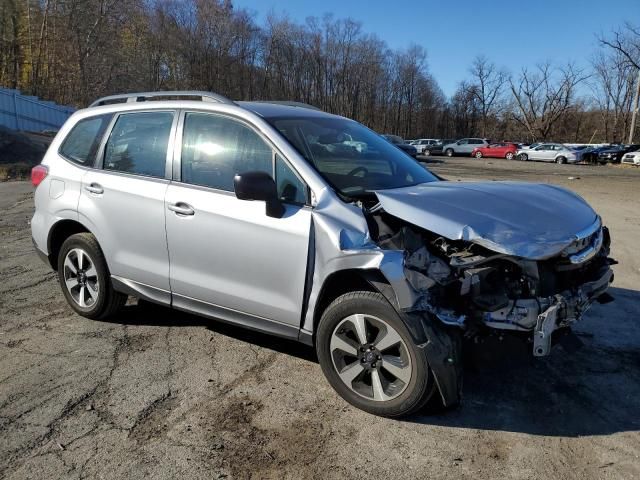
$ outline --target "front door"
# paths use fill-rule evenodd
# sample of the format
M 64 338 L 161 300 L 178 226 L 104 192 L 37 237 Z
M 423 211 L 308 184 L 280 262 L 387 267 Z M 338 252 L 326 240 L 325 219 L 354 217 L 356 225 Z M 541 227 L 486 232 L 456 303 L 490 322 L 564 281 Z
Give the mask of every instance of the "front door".
M 257 132 L 243 122 L 223 115 L 192 112 L 185 112 L 183 131 L 178 133 L 180 165 L 179 180 L 172 182 L 167 191 L 166 201 L 167 235 L 170 259 L 170 276 L 173 304 L 179 308 L 193 309 L 229 320 L 244 323 L 248 316 L 260 318 L 268 323 L 298 328 L 300 324 L 308 256 L 311 220 L 311 209 L 306 205 L 307 189 L 292 169 Z M 264 202 L 238 200 L 233 192 L 233 177 L 237 173 L 257 170 L 266 171 L 275 177 L 280 195 L 287 207 L 283 218 L 273 218 L 266 215 Z

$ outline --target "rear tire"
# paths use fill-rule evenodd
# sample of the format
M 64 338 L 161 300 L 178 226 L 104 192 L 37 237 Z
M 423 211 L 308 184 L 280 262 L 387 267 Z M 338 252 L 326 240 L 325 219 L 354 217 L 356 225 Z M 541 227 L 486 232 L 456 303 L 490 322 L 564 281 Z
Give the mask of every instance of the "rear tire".
M 561 156 L 556 159 L 556 163 L 561 164 L 566 164 L 567 162 L 566 158 Z
M 58 277 L 65 298 L 74 311 L 80 315 L 92 319 L 98 319 L 105 318 L 114 314 L 123 306 L 128 296 L 115 291 L 112 286 L 108 269 L 105 258 L 95 237 L 90 233 L 78 233 L 67 238 L 61 246 L 58 257 Z
M 476 152 L 475 155 L 476 158 L 482 158 L 483 156 L 482 152 Z
M 445 155 L 448 157 L 453 157 L 454 153 L 453 149 L 448 149 L 445 151 Z
M 426 149 L 423 151 L 423 155 L 426 156 L 430 156 L 431 154 L 430 150 Z

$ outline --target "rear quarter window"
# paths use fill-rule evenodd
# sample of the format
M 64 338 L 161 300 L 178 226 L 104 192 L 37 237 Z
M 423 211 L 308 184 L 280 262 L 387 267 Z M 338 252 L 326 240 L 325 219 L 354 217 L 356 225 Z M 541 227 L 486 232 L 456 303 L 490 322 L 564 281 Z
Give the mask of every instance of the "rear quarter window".
M 59 154 L 68 160 L 76 164 L 89 167 L 93 167 L 99 146 L 105 131 L 113 115 L 109 114 L 84 119 L 80 120 L 71 130 L 59 148 Z

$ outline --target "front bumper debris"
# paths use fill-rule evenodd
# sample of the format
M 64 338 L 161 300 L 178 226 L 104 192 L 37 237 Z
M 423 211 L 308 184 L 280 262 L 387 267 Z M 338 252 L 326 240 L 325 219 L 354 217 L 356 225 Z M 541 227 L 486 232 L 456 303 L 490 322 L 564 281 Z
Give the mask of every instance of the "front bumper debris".
M 580 286 L 577 292 L 565 292 L 554 297 L 550 306 L 543 312 L 538 315 L 533 337 L 533 355 L 538 357 L 548 355 L 551 348 L 551 341 L 553 332 L 560 328 L 568 326 L 580 320 L 582 316 L 596 299 L 605 293 L 613 279 L 613 271 L 609 268 L 597 279 Z

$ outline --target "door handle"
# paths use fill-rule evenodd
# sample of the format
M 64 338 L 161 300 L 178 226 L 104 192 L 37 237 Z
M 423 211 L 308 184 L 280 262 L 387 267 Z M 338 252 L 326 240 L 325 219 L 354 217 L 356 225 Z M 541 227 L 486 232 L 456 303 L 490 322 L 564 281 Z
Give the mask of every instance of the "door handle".
M 190 216 L 195 215 L 195 210 L 189 205 L 183 202 L 179 202 L 172 204 L 168 204 L 168 209 L 174 212 L 179 215 Z
M 95 194 L 103 194 L 104 190 L 102 186 L 96 183 L 92 183 L 89 185 L 85 186 L 85 190 Z

